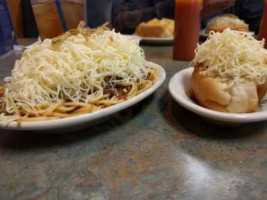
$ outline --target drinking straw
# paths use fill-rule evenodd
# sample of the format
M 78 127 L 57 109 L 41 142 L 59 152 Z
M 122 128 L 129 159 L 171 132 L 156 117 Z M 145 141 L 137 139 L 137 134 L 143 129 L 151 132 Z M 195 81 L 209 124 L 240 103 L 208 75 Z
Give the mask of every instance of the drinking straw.
M 55 0 L 55 1 L 59 15 L 61 20 L 64 31 L 67 31 L 68 29 L 68 28 L 65 17 L 64 18 L 64 13 L 62 8 L 60 0 Z

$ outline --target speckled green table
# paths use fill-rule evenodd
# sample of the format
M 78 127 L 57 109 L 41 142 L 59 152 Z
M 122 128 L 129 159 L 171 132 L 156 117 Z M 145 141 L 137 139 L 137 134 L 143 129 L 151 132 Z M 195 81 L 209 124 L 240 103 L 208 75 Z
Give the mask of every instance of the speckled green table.
M 103 123 L 86 129 L 66 134 L 56 135 L 41 135 L 37 133 L 21 133 L 0 131 L 0 200 L 60 200 L 86 200 L 169 200 L 173 199 L 186 200 L 236 200 L 267 199 L 267 122 L 251 124 L 236 128 L 219 128 L 207 123 L 200 117 L 182 108 L 172 100 L 167 90 L 168 82 L 172 75 L 178 71 L 188 66 L 187 62 L 173 62 L 172 57 L 172 47 L 144 47 L 148 59 L 161 65 L 166 69 L 167 78 L 164 84 L 155 94 L 136 106 L 113 116 Z M 13 54 L 5 58 L 0 59 L 1 78 L 9 74 L 14 61 Z

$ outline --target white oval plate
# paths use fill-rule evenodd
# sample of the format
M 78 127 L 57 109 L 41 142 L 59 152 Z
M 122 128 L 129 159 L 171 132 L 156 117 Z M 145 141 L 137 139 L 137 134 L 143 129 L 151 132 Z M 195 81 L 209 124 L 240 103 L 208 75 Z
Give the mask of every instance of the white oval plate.
M 150 95 L 154 92 L 161 86 L 164 81 L 166 77 L 166 73 L 164 69 L 160 66 L 152 62 L 148 62 L 148 65 L 157 68 L 159 71 L 159 75 L 158 80 L 153 86 L 142 93 L 128 100 L 104 109 L 96 111 L 92 113 L 85 114 L 59 119 L 45 121 L 31 122 L 21 122 L 23 123 L 12 122 L 6 125 L 0 124 L 0 129 L 17 130 L 45 131 L 49 130 L 57 130 L 57 131 L 75 128 L 76 127 L 88 127 L 96 123 L 95 122 L 113 114 L 136 104 L 144 99 Z
M 225 113 L 211 110 L 203 107 L 197 104 L 187 96 L 186 92 L 190 87 L 190 78 L 193 71 L 193 67 L 191 67 L 178 72 L 171 79 L 169 83 L 169 89 L 170 93 L 176 102 L 185 108 L 201 116 L 214 121 L 223 122 L 225 126 L 227 123 L 232 124 L 242 124 L 246 123 L 262 121 L 267 120 L 267 96 L 264 97 L 260 104 L 258 111 L 253 113 L 245 114 L 237 114 Z

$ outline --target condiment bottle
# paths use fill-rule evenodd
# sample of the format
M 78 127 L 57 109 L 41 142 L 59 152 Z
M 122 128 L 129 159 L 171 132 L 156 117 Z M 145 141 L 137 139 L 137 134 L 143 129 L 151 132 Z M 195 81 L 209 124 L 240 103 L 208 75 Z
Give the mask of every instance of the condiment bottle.
M 190 61 L 194 58 L 195 52 L 199 38 L 201 18 L 201 12 L 203 4 L 203 0 L 176 0 L 175 5 L 175 35 L 174 40 L 173 57 L 175 60 L 179 60 Z
M 264 46 L 267 50 L 267 0 L 265 0 L 264 3 L 264 10 L 262 19 L 260 28 L 259 33 L 259 38 L 260 40 L 264 38 L 265 40 L 265 46 Z

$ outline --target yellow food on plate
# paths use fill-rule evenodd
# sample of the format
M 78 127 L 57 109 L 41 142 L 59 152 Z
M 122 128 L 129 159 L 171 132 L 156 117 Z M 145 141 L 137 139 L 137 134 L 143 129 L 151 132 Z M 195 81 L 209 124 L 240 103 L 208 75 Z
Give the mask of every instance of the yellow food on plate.
M 78 28 L 69 31 L 60 36 L 53 39 L 47 39 L 34 45 L 23 52 L 21 59 L 16 61 L 11 77 L 5 78 L 5 86 L 0 88 L 0 122 L 19 121 L 35 121 L 62 118 L 93 112 L 127 100 L 137 95 L 151 87 L 156 82 L 158 75 L 157 70 L 147 64 L 143 50 L 139 45 L 139 41 L 134 39 L 130 39 L 120 34 L 103 27 L 92 29 L 83 28 L 83 23 Z
M 206 33 L 208 33 L 211 31 L 217 32 L 221 32 L 225 30 L 227 28 L 229 28 L 233 30 L 243 31 L 248 32 L 249 30 L 249 25 L 244 22 L 244 21 L 240 19 L 236 16 L 232 14 L 224 14 L 213 18 L 208 24 L 206 29 Z
M 153 19 L 145 23 L 144 22 L 139 25 L 136 29 L 135 34 L 142 37 L 147 37 L 166 38 L 173 38 L 174 36 L 174 20 L 164 18 L 162 19 Z
M 208 40 L 197 47 L 195 57 L 192 62 L 194 69 L 190 82 L 191 92 L 194 98 L 198 103 L 207 108 L 218 111 L 233 113 L 249 113 L 257 111 L 259 105 L 259 101 L 265 96 L 267 88 L 267 50 L 263 48 L 264 44 L 264 41 L 259 41 L 254 38 L 251 33 L 235 31 L 228 28 L 221 33 L 219 32 L 211 32 Z

